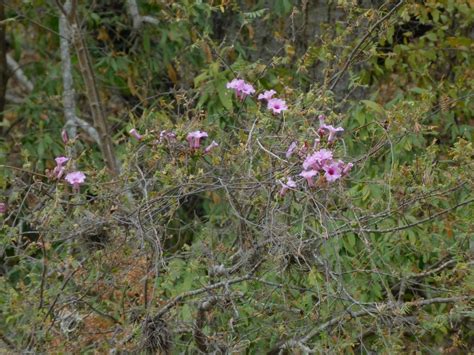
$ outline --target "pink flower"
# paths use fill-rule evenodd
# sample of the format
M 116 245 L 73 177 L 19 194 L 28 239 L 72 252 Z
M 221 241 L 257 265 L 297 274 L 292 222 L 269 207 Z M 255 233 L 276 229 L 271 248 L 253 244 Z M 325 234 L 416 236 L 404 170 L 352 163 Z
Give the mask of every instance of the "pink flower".
M 309 169 L 320 170 L 325 163 L 333 159 L 333 155 L 332 151 L 325 149 L 321 149 L 306 158 L 303 163 L 303 169 L 307 170 Z
M 329 132 L 328 142 L 330 143 L 334 142 L 336 138 L 339 133 L 344 131 L 345 130 L 341 127 L 337 127 L 337 128 L 331 125 L 322 124 L 319 129 L 318 132 L 320 135 L 324 135 L 327 132 Z
M 254 87 L 250 84 L 249 83 L 245 83 L 242 88 L 241 90 L 242 92 L 242 99 L 245 98 L 246 95 L 251 95 L 256 92 L 255 91 Z
M 191 149 L 198 149 L 200 146 L 200 139 L 208 137 L 208 135 L 206 132 L 198 130 L 199 131 L 190 132 L 187 136 L 186 138 L 189 143 Z
M 258 95 L 258 100 L 264 100 L 269 101 L 276 93 L 276 91 L 274 90 L 266 90 L 268 91 L 263 91 L 265 92 Z
M 245 81 L 241 79 L 233 79 L 233 80 L 229 82 L 226 84 L 226 88 L 229 89 L 240 90 L 243 86 L 245 83 Z
M 333 152 L 327 149 L 322 149 L 315 152 L 314 155 L 318 161 L 322 164 L 332 159 L 333 157 Z
M 286 157 L 288 160 L 297 148 L 297 142 L 292 142 L 289 147 L 286 153 Z
M 4 202 L 0 203 L 0 214 L 5 214 L 7 211 L 7 207 L 6 203 L 2 203 Z
M 64 163 L 65 164 L 68 160 L 69 162 L 69 158 L 62 156 L 54 158 L 57 165 L 54 169 L 53 172 L 53 176 L 59 179 L 61 178 L 65 171 Z
M 173 132 L 165 130 L 162 130 L 160 133 L 160 137 L 159 142 L 161 143 L 165 140 L 169 142 L 167 143 L 174 142 L 176 139 L 176 134 Z
M 337 160 L 337 162 L 333 161 L 329 162 L 330 163 L 337 164 L 340 170 L 343 171 L 341 170 L 345 167 L 345 163 L 341 160 L 339 160 L 341 159 Z
M 323 136 L 325 133 L 325 129 L 324 127 L 326 126 L 325 123 L 326 116 L 324 114 L 320 114 L 318 117 L 319 121 L 319 127 L 317 131 L 317 133 L 321 136 Z
M 69 173 L 65 176 L 65 180 L 71 184 L 75 189 L 79 189 L 79 185 L 85 182 L 86 177 L 84 173 L 80 171 L 76 171 L 74 172 Z
M 61 137 L 64 144 L 67 144 L 69 140 L 67 132 L 64 128 L 61 132 Z
M 342 175 L 344 176 L 348 174 L 352 168 L 353 167 L 353 163 L 348 163 L 343 167 L 342 171 Z
M 325 177 L 328 182 L 333 182 L 341 178 L 341 173 L 342 173 L 341 169 L 341 165 L 337 162 L 333 162 L 333 163 L 325 165 L 323 169 L 325 172 Z
M 62 166 L 57 165 L 53 170 L 53 176 L 57 178 L 58 179 L 60 179 L 63 175 L 65 171 L 65 168 Z
M 331 143 L 334 141 L 339 133 L 339 132 L 343 132 L 345 130 L 341 127 L 338 127 L 336 128 L 330 125 L 328 126 L 329 132 L 328 142 Z
M 283 196 L 285 195 L 288 189 L 296 188 L 297 186 L 295 181 L 290 177 L 288 177 L 286 183 L 284 183 L 280 180 L 277 181 L 282 185 L 282 189 L 280 191 L 280 195 Z
M 143 136 L 139 134 L 137 130 L 134 128 L 132 128 L 129 132 L 129 134 L 135 138 L 135 139 L 139 140 L 143 139 Z
M 285 101 L 281 99 L 275 98 L 271 99 L 268 102 L 267 108 L 270 110 L 272 110 L 274 114 L 278 114 L 288 109 L 288 108 Z
M 226 88 L 231 89 L 233 89 L 236 93 L 237 97 L 241 99 L 242 101 L 247 95 L 251 95 L 256 92 L 255 91 L 254 87 L 250 84 L 241 79 L 234 79 L 226 84 Z
M 207 153 L 208 153 L 214 148 L 218 146 L 219 144 L 213 140 L 209 146 L 205 148 L 204 152 Z
M 69 158 L 62 156 L 55 158 L 56 163 L 58 167 L 60 167 L 64 165 L 68 160 L 69 162 Z
M 307 156 L 303 163 L 303 169 L 306 170 L 307 170 L 311 168 L 319 170 L 320 166 L 319 167 L 318 162 L 314 156 L 314 153 L 313 155 Z
M 320 139 L 316 138 L 315 138 L 313 146 L 313 148 L 315 151 L 318 147 L 320 142 Z
M 313 177 L 317 175 L 319 173 L 315 170 L 304 170 L 298 175 L 301 176 L 307 180 L 308 186 L 312 187 L 314 184 Z

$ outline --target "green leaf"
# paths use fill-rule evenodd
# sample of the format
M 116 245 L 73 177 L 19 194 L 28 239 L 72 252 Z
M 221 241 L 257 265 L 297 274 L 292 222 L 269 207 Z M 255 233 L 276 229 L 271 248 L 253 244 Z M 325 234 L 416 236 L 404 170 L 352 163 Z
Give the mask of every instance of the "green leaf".
M 225 83 L 226 85 L 226 81 L 220 81 L 217 86 L 217 90 L 219 98 L 219 99 L 222 104 L 228 111 L 232 111 L 233 107 L 232 94 L 232 92 L 226 88 Z
M 389 44 L 393 44 L 393 38 L 395 30 L 395 28 L 394 26 L 390 26 L 387 30 L 386 37 L 387 41 Z
M 355 235 L 351 233 L 347 235 L 347 241 L 348 243 L 352 248 L 355 247 L 356 241 Z
M 293 6 L 291 1 L 289 0 L 276 0 L 274 3 L 274 10 L 276 14 L 280 16 L 284 16 L 288 14 L 291 10 Z
M 39 140 L 37 147 L 37 153 L 40 158 L 44 157 L 45 149 L 45 145 L 44 140 Z
M 146 53 L 150 53 L 150 37 L 147 31 L 144 31 L 143 36 L 143 44 L 144 52 Z
M 265 8 L 251 12 L 246 12 L 242 13 L 242 16 L 244 19 L 249 21 L 252 20 L 262 17 L 268 9 L 266 8 Z
M 360 126 L 363 126 L 366 122 L 366 114 L 362 111 L 358 111 L 354 116 L 357 122 Z
M 429 94 L 430 92 L 431 91 L 427 90 L 417 87 L 412 87 L 414 88 L 410 88 L 409 91 L 410 91 L 417 94 Z
M 417 235 L 413 230 L 409 229 L 408 228 L 407 233 L 409 242 L 413 245 L 416 245 L 417 243 Z
M 411 139 L 406 139 L 404 144 L 403 147 L 406 151 L 411 151 L 413 147 Z
M 194 78 L 194 87 L 196 87 L 200 86 L 201 83 L 205 81 L 209 78 L 209 76 L 208 72 L 203 72 Z
M 367 186 L 369 185 L 365 185 L 362 190 L 362 200 L 365 201 L 370 197 L 371 193 L 371 191 L 369 187 Z
M 192 316 L 192 312 L 190 307 L 188 304 L 184 304 L 181 310 L 182 321 L 192 321 L 193 317 Z
M 437 41 L 437 35 L 435 33 L 431 32 L 427 34 L 426 35 L 426 36 L 429 40 L 434 42 Z
M 210 95 L 208 90 L 205 90 L 201 95 L 197 104 L 197 107 L 201 109 L 208 100 Z
M 396 61 L 394 59 L 390 58 L 386 58 L 385 62 L 385 66 L 388 70 L 392 70 L 394 66 L 396 63 Z
M 320 273 L 318 272 L 316 268 L 312 268 L 308 275 L 308 285 L 312 287 L 315 286 L 317 286 L 322 280 Z
M 384 108 L 379 104 L 373 101 L 367 100 L 362 100 L 361 102 L 370 110 L 380 114 L 380 115 L 385 116 L 386 113 Z

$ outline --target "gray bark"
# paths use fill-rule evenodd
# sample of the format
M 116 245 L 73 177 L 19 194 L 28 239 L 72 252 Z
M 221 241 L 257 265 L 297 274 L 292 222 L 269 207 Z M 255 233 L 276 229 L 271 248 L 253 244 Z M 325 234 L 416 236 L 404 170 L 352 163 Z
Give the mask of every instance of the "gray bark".
M 62 67 L 63 95 L 62 96 L 63 100 L 64 114 L 66 122 L 65 127 L 69 138 L 75 138 L 77 134 L 77 126 L 81 127 L 99 146 L 101 144 L 99 135 L 96 129 L 87 122 L 76 116 L 75 94 L 72 71 L 70 47 L 71 43 L 71 35 L 67 19 L 64 13 L 60 12 L 60 17 L 59 27 L 60 35 L 60 48 Z M 64 5 L 65 12 L 71 11 L 71 1 L 67 0 Z

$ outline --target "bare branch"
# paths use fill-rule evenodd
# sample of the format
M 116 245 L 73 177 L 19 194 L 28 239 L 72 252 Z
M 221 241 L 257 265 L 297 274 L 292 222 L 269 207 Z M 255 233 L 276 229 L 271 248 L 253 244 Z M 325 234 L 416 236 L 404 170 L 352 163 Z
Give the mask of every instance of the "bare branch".
M 96 83 L 90 56 L 80 29 L 78 23 L 77 14 L 72 12 L 75 8 L 74 3 L 71 3 L 71 13 L 67 16 L 71 38 L 76 50 L 80 69 L 84 82 L 91 112 L 94 122 L 94 127 L 97 131 L 100 139 L 100 146 L 104 160 L 108 168 L 113 175 L 119 174 L 119 166 L 115 154 L 112 141 L 103 109 Z
M 213 296 L 201 302 L 198 308 L 198 315 L 197 313 L 193 334 L 198 349 L 205 353 L 209 353 L 209 340 L 203 330 L 206 322 L 206 313 L 211 309 L 212 309 L 219 299 L 217 296 Z
M 353 319 L 369 315 L 385 314 L 389 312 L 393 313 L 399 309 L 406 307 L 422 307 L 428 305 L 442 303 L 454 303 L 474 299 L 474 296 L 461 296 L 459 297 L 437 298 L 401 303 L 394 303 L 390 302 L 379 304 L 375 304 L 371 307 L 369 307 L 357 312 L 344 313 L 329 320 L 321 324 L 302 337 L 291 339 L 271 350 L 270 353 L 274 353 L 281 349 L 287 349 L 293 347 L 297 344 L 303 344 L 307 342 L 312 338 L 330 327 L 339 323 L 344 323 Z
M 145 15 L 147 16 L 142 16 L 141 19 L 142 17 L 142 22 L 149 23 L 154 25 L 158 25 L 159 24 L 159 20 L 151 16 Z
M 71 36 L 66 16 L 71 7 L 70 0 L 67 0 L 63 7 L 57 0 L 58 7 L 60 8 L 61 12 L 59 23 L 60 41 L 60 50 L 62 66 L 63 96 L 64 115 L 66 120 L 65 128 L 69 137 L 74 138 L 77 133 L 76 129 L 77 125 L 75 111 L 75 99 L 74 101 L 75 94 L 73 84 L 70 47 Z
M 135 30 L 139 30 L 144 22 L 149 23 L 154 25 L 158 25 L 159 24 L 159 20 L 153 17 L 149 16 L 141 16 L 139 12 L 138 5 L 136 1 L 137 0 L 127 0 L 127 5 L 129 14 L 132 18 L 133 24 L 133 29 Z
M 0 3 L 0 122 L 4 121 L 3 120 L 3 113 L 5 105 L 6 97 L 6 91 L 8 79 L 8 74 L 6 68 L 7 67 L 6 62 L 6 55 L 7 49 L 6 42 L 5 9 L 3 3 Z
M 55 0 L 55 2 L 59 9 L 62 14 L 66 17 L 67 17 L 70 10 L 70 5 L 71 7 L 70 0 L 66 0 L 66 2 L 64 6 L 63 6 L 59 0 Z M 68 10 L 65 9 L 68 8 Z
M 60 47 L 62 67 L 63 93 L 62 98 L 63 96 L 64 115 L 66 120 L 65 128 L 69 137 L 72 138 L 76 137 L 77 133 L 77 126 L 81 127 L 100 147 L 101 142 L 97 130 L 86 121 L 76 116 L 75 93 L 73 82 L 72 71 L 70 48 L 71 42 L 71 33 L 67 19 L 67 15 L 71 10 L 71 1 L 67 0 L 64 5 L 60 7 L 61 11 L 59 24 L 60 38 Z M 58 7 L 60 4 L 58 1 Z
M 17 80 L 21 83 L 24 88 L 28 90 L 28 92 L 32 92 L 34 89 L 34 85 L 28 78 L 20 66 L 10 54 L 7 54 L 6 57 L 7 64 L 10 69 Z
M 362 45 L 376 28 L 383 22 L 391 16 L 404 2 L 404 0 L 400 0 L 390 11 L 372 26 L 354 48 L 350 54 L 341 71 L 338 72 L 332 80 L 334 80 L 329 89 L 329 90 L 333 90 L 352 62 L 356 57 L 358 53 L 360 48 Z
M 83 130 L 99 145 L 101 144 L 100 138 L 99 134 L 95 128 L 86 121 L 76 116 L 75 117 L 75 123 Z
M 160 310 L 157 314 L 159 317 L 167 313 L 176 305 L 183 300 L 212 290 L 224 287 L 228 285 L 234 284 L 249 280 L 253 277 L 250 273 L 247 275 L 242 277 L 234 278 L 235 279 L 221 281 L 202 288 L 190 291 L 185 292 L 177 296 L 170 301 L 163 307 Z
M 21 97 L 16 96 L 9 93 L 6 93 L 5 96 L 5 100 L 15 104 L 21 104 L 25 102 L 25 99 Z
M 426 218 L 416 222 L 409 224 L 391 228 L 383 229 L 369 229 L 365 228 L 355 229 L 349 229 L 345 230 L 337 231 L 331 234 L 330 237 L 332 237 L 350 232 L 359 233 L 363 232 L 368 233 L 390 233 L 399 231 L 407 229 L 426 223 L 435 219 L 438 217 L 448 213 L 460 207 L 473 203 L 474 199 L 469 199 L 450 208 L 441 211 Z
M 209 291 L 245 281 L 249 280 L 253 278 L 253 274 L 258 267 L 259 267 L 261 263 L 258 263 L 247 275 L 240 277 L 228 280 L 224 280 L 198 289 L 185 292 L 175 297 L 157 312 L 157 316 L 161 317 L 172 309 L 176 305 L 183 300 L 187 298 L 195 296 Z
M 15 353 L 17 353 L 19 352 L 15 345 L 13 341 L 12 341 L 5 335 L 1 332 L 0 333 L 0 339 L 5 345 L 8 348 Z M 0 345 L 1 347 L 1 342 Z
M 287 161 L 286 160 L 279 157 L 267 149 L 260 143 L 259 139 L 256 140 L 256 141 L 260 148 L 270 155 L 278 160 L 282 161 L 283 162 L 287 163 Z

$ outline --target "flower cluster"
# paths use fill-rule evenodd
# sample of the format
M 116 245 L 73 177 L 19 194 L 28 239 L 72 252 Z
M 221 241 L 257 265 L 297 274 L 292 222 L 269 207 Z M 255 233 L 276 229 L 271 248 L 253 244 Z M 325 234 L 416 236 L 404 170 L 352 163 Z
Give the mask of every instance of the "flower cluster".
M 306 180 L 309 187 L 316 186 L 315 177 L 321 176 L 319 180 L 332 183 L 347 175 L 353 167 L 353 163 L 346 163 L 339 159 L 335 159 L 333 151 L 328 149 L 345 130 L 341 127 L 336 127 L 326 124 L 324 115 L 319 115 L 320 124 L 312 147 L 306 141 L 300 149 L 297 142 L 293 141 L 288 148 L 285 155 L 287 159 L 291 158 L 296 151 L 302 162 L 302 170 L 299 176 Z M 267 108 L 274 114 L 279 114 L 288 109 L 286 102 L 279 98 L 275 98 L 276 90 L 266 90 L 258 95 L 257 99 L 267 103 Z M 240 100 L 244 100 L 248 96 L 254 94 L 255 90 L 253 86 L 241 79 L 234 79 L 226 84 L 227 89 L 233 89 Z M 199 150 L 203 139 L 209 138 L 208 132 L 197 130 L 188 133 L 186 137 L 191 152 Z M 85 181 L 86 177 L 82 171 L 75 171 L 67 174 L 64 179 L 76 189 Z M 52 175 L 59 180 L 65 173 L 65 165 L 70 159 L 66 157 L 57 157 L 55 160 L 57 165 L 54 169 Z M 162 130 L 156 143 L 176 143 L 177 136 L 173 131 Z M 286 182 L 278 180 L 281 186 L 280 195 L 284 196 L 288 190 L 297 188 L 297 184 L 292 177 L 287 177 Z M 145 137 L 133 128 L 128 133 L 139 142 Z M 214 140 L 202 151 L 206 154 L 220 145 Z M 322 139 L 327 136 L 327 148 L 319 148 Z M 67 143 L 68 139 L 64 130 L 62 134 L 63 141 Z
M 62 178 L 66 171 L 66 164 L 71 158 L 60 156 L 55 158 L 56 165 L 52 172 L 52 177 L 58 180 Z M 85 182 L 86 177 L 84 173 L 80 171 L 74 171 L 66 174 L 64 178 L 66 181 L 74 187 L 74 189 L 78 190 L 80 185 Z
M 207 132 L 202 131 L 198 130 L 199 131 L 190 132 L 187 136 L 186 140 L 190 143 L 189 144 L 191 150 L 195 150 L 199 149 L 200 145 L 200 139 L 205 138 L 209 137 L 208 136 Z M 218 146 L 217 142 L 213 140 L 210 145 L 206 147 L 204 151 L 205 153 L 209 153 L 212 149 Z
M 298 150 L 298 142 L 292 142 L 289 147 L 286 153 L 286 158 L 289 159 L 297 151 L 299 156 L 303 160 L 302 164 L 303 170 L 299 175 L 306 180 L 309 187 L 315 186 L 314 178 L 319 175 L 323 176 L 326 182 L 331 183 L 336 181 L 348 174 L 354 164 L 350 163 L 345 163 L 341 160 L 334 160 L 333 151 L 325 148 L 318 149 L 322 138 L 327 137 L 327 145 L 329 148 L 344 131 L 343 127 L 336 127 L 326 124 L 324 115 L 319 116 L 320 125 L 317 132 L 318 136 L 315 140 L 312 149 L 311 146 L 305 142 L 303 146 Z M 289 109 L 286 102 L 279 98 L 275 98 L 276 90 L 266 90 L 258 95 L 257 99 L 267 103 L 267 108 L 274 114 L 279 114 Z M 253 86 L 241 79 L 234 79 L 227 83 L 226 87 L 235 91 L 238 98 L 242 100 L 255 92 Z M 296 182 L 289 176 L 285 182 L 278 180 L 282 187 L 280 193 L 283 197 L 287 191 L 297 187 Z M 199 140 L 202 136 L 200 131 L 196 131 L 194 136 L 188 135 L 188 140 L 192 149 L 199 147 Z M 312 153 L 307 153 L 312 150 Z
M 277 98 L 273 98 L 273 96 L 277 93 L 273 90 L 270 90 L 266 91 L 262 92 L 264 93 L 258 95 L 258 100 L 266 101 L 267 103 L 267 108 L 273 112 L 274 114 L 278 114 L 288 109 L 288 108 L 285 101 L 281 99 Z
M 329 183 L 334 182 L 347 175 L 353 166 L 353 163 L 346 163 L 339 159 L 334 159 L 334 153 L 329 149 L 324 148 L 318 149 L 322 138 L 328 134 L 327 144 L 330 145 L 335 141 L 340 133 L 345 130 L 341 127 L 335 127 L 325 124 L 325 116 L 321 115 L 319 116 L 320 126 L 318 130 L 319 138 L 316 138 L 313 146 L 312 153 L 308 154 L 308 145 L 305 143 L 298 151 L 298 146 L 297 142 L 292 142 L 289 147 L 286 153 L 287 160 L 297 151 L 303 160 L 302 165 L 303 171 L 298 175 L 306 180 L 309 187 L 315 186 L 315 177 L 319 175 L 323 176 L 325 181 Z M 282 196 L 286 193 L 288 189 L 296 187 L 296 183 L 289 177 L 286 184 L 279 181 L 283 187 L 280 192 Z
M 279 114 L 282 112 L 287 110 L 288 108 L 285 101 L 279 98 L 272 98 L 276 94 L 276 90 L 268 90 L 258 95 L 257 99 L 263 101 L 267 101 L 267 108 L 274 114 Z M 237 97 L 242 100 L 247 96 L 252 95 L 255 91 L 254 87 L 250 84 L 246 82 L 242 79 L 234 79 L 225 85 L 229 89 L 233 89 L 236 93 Z
M 226 86 L 227 89 L 233 89 L 236 93 L 237 97 L 241 100 L 245 100 L 246 96 L 252 95 L 255 91 L 254 87 L 250 84 L 241 79 L 233 79 L 233 80 L 227 83 Z

